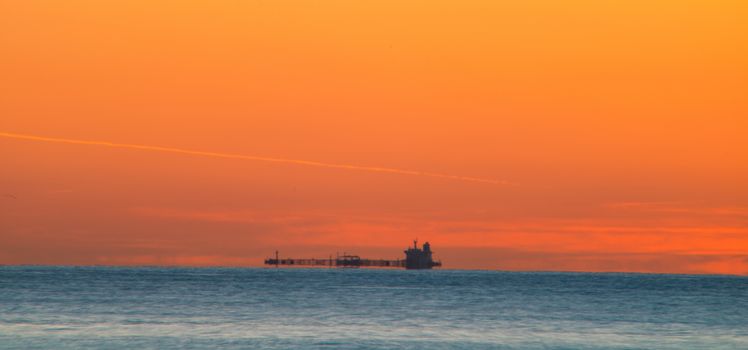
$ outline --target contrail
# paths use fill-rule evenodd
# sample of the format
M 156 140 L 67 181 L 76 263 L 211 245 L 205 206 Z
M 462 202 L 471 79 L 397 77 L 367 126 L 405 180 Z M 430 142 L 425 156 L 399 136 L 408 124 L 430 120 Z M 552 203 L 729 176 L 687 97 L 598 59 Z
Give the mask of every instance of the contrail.
M 405 175 L 422 176 L 449 179 L 463 181 L 485 183 L 497 185 L 512 185 L 512 183 L 506 181 L 428 172 L 382 167 L 362 166 L 321 162 L 304 160 L 264 157 L 247 155 L 201 151 L 191 150 L 178 148 L 131 144 L 116 143 L 101 141 L 82 140 L 59 138 L 55 138 L 32 135 L 0 132 L 0 137 L 58 143 L 85 145 L 92 145 L 119 148 L 123 148 L 145 150 L 222 158 L 240 159 L 247 160 L 292 164 L 341 169 L 398 174 Z

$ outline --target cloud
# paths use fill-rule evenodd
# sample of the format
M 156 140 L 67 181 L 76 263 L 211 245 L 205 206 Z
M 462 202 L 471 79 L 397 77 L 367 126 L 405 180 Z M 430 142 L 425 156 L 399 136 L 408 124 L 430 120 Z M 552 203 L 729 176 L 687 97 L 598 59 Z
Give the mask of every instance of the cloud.
M 576 271 L 621 272 L 665 273 L 714 274 L 732 274 L 743 275 L 748 274 L 748 254 L 711 254 L 662 252 L 658 253 L 604 252 L 579 252 L 545 251 L 505 248 L 474 248 L 442 247 L 438 252 L 441 259 L 446 262 L 453 262 L 452 268 L 475 268 L 528 271 Z M 458 267 L 453 263 L 458 262 Z
M 682 214 L 711 215 L 748 217 L 748 207 L 734 206 L 707 206 L 678 202 L 617 202 L 605 204 L 607 208 L 613 209 L 633 211 L 661 213 Z
M 671 253 L 728 254 L 740 252 L 748 243 L 748 228 L 742 226 L 718 225 L 708 222 L 696 223 L 690 222 L 648 223 L 632 224 L 625 220 L 603 219 L 527 219 L 505 220 L 469 220 L 450 218 L 422 220 L 422 218 L 393 215 L 387 217 L 366 215 L 355 212 L 338 211 L 335 216 L 327 212 L 310 210 L 304 211 L 210 210 L 166 208 L 132 208 L 134 215 L 174 221 L 217 223 L 243 225 L 249 230 L 273 232 L 271 236 L 258 234 L 257 240 L 267 244 L 284 244 L 289 241 L 298 246 L 319 245 L 335 245 L 351 247 L 397 247 L 407 244 L 412 239 L 419 238 L 437 242 L 443 246 L 481 248 L 508 248 L 541 251 L 642 253 L 667 252 Z
M 480 219 L 394 212 L 382 215 L 367 211 L 345 210 L 330 211 L 325 209 L 293 210 L 238 208 L 232 209 L 160 206 L 137 206 L 101 220 L 91 220 L 97 216 L 73 219 L 63 212 L 59 220 L 73 220 L 74 226 L 65 229 L 54 220 L 38 221 L 33 215 L 7 226 L 0 238 L 0 263 L 91 264 L 242 266 L 261 266 L 262 260 L 277 250 L 290 257 L 322 257 L 345 251 L 376 258 L 399 258 L 412 239 L 431 242 L 439 258 L 450 268 L 482 268 L 514 270 L 618 271 L 745 274 L 748 270 L 745 248 L 748 244 L 748 228 L 710 221 L 631 222 L 626 218 L 572 219 L 527 218 L 507 219 Z

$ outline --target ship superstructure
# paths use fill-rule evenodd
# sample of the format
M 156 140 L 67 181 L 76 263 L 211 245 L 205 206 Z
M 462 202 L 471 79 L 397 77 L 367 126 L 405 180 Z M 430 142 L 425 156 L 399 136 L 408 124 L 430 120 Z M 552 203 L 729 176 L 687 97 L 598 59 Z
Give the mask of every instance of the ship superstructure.
M 433 253 L 430 248 L 430 244 L 426 241 L 423 245 L 423 249 L 419 249 L 417 244 L 417 240 L 414 240 L 414 246 L 405 250 L 404 252 L 406 256 L 404 268 L 409 269 L 430 269 L 435 266 L 439 266 L 442 264 L 439 262 L 435 262 L 432 257 Z

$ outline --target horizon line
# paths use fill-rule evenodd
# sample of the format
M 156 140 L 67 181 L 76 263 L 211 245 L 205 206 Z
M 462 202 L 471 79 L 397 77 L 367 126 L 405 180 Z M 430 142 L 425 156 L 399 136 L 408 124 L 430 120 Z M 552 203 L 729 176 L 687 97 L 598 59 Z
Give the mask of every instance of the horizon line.
M 541 273 L 586 274 L 630 274 L 653 275 L 671 275 L 694 276 L 725 276 L 747 278 L 748 273 L 741 274 L 737 273 L 693 272 L 689 273 L 681 272 L 648 272 L 631 270 L 629 271 L 598 271 L 576 270 L 515 270 L 495 268 L 446 268 L 442 267 L 425 270 L 407 270 L 402 268 L 380 267 L 375 266 L 350 268 L 351 267 L 307 266 L 285 266 L 281 267 L 258 265 L 193 265 L 183 264 L 179 265 L 175 264 L 169 265 L 165 264 L 161 265 L 155 264 L 133 264 L 129 265 L 121 264 L 119 265 L 113 264 L 8 264 L 0 263 L 0 268 L 7 267 L 68 267 L 72 268 L 87 267 L 122 268 L 158 268 L 181 269 L 198 268 L 205 269 L 216 268 L 239 269 L 268 269 L 272 270 L 291 269 L 323 269 L 356 270 L 364 269 L 373 270 L 406 271 L 436 271 L 440 270 L 459 271 L 482 271 L 508 273 Z

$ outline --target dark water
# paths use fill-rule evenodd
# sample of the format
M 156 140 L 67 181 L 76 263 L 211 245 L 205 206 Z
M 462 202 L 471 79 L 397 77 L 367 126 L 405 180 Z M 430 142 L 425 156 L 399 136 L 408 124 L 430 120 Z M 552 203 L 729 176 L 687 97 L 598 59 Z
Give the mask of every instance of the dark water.
M 0 348 L 176 348 L 195 347 L 297 349 L 633 349 L 748 349 L 748 278 L 724 276 L 554 273 L 520 273 L 477 271 L 426 271 L 331 269 L 233 269 L 65 267 L 0 267 Z

